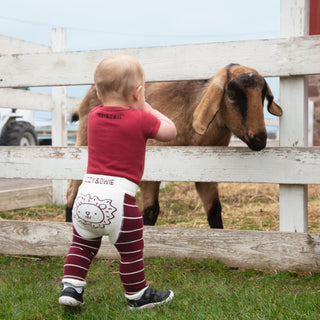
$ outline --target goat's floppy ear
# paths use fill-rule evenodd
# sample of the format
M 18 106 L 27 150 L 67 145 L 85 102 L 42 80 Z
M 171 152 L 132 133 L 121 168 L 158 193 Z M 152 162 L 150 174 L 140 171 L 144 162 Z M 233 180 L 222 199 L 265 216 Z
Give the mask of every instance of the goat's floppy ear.
M 268 102 L 267 107 L 268 111 L 272 114 L 276 116 L 281 117 L 283 113 L 282 109 L 279 105 L 274 102 L 274 98 L 270 88 L 268 84 L 266 83 L 267 90 L 266 93 L 266 97 Z
M 197 133 L 201 135 L 204 135 L 208 127 L 215 117 L 219 109 L 220 105 L 224 92 L 224 88 L 226 81 L 227 77 L 227 73 L 225 67 L 214 77 L 207 91 L 196 108 L 193 114 L 192 126 Z

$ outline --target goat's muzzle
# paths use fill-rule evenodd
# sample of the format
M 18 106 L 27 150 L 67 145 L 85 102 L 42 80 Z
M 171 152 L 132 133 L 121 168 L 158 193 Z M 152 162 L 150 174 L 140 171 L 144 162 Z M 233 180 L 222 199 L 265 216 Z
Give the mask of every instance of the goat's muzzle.
M 264 132 L 259 132 L 259 133 L 255 135 L 252 137 L 248 137 L 248 136 L 243 139 L 242 140 L 247 144 L 250 149 L 255 151 L 259 151 L 265 148 L 266 147 L 267 139 L 267 134 Z

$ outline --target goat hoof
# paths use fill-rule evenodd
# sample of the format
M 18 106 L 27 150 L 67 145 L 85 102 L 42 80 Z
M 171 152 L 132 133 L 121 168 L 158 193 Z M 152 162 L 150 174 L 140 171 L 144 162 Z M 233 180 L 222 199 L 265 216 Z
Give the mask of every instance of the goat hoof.
M 216 199 L 215 199 L 211 208 L 208 212 L 208 221 L 210 228 L 223 229 L 223 225 L 221 213 L 222 210 L 220 201 Z
M 160 209 L 158 200 L 156 200 L 153 205 L 147 208 L 143 211 L 143 219 L 144 225 L 155 225 L 157 218 L 159 214 Z
M 65 218 L 66 220 L 64 221 L 68 222 L 72 222 L 72 207 L 70 208 L 66 207 L 65 214 Z

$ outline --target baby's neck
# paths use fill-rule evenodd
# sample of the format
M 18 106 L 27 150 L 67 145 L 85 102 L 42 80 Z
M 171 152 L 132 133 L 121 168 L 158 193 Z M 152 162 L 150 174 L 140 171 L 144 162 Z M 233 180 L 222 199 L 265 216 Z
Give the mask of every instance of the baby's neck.
M 123 99 L 105 99 L 107 100 L 103 100 L 102 103 L 104 106 L 113 107 L 120 107 L 128 109 L 141 109 L 141 106 L 140 106 L 138 101 L 134 101 L 134 100 L 131 101 Z
M 113 107 L 122 107 L 128 109 L 132 108 L 132 103 L 124 99 L 106 99 L 102 101 L 102 103 L 104 106 Z
M 120 106 L 125 107 L 129 105 L 130 103 L 126 99 L 108 98 L 106 99 L 102 99 L 101 101 L 103 105 L 108 106 Z

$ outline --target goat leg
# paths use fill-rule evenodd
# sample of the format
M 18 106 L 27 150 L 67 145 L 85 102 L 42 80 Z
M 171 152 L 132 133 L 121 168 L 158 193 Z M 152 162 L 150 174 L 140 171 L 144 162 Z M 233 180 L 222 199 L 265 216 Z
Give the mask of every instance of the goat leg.
M 66 217 L 66 222 L 72 222 L 72 210 L 73 206 L 78 190 L 79 187 L 82 182 L 82 180 L 71 180 L 69 183 L 67 191 L 67 205 L 65 213 Z
M 196 188 L 199 195 L 203 203 L 204 208 L 207 214 L 207 219 L 210 227 L 212 228 L 223 229 L 223 225 L 221 213 L 221 205 L 219 197 L 218 188 L 218 183 L 214 182 L 196 182 Z
M 141 195 L 140 200 L 140 206 L 143 217 L 144 225 L 155 225 L 156 222 L 160 211 L 159 200 L 158 201 L 159 194 L 159 190 L 160 182 L 146 181 L 142 181 L 140 184 Z

